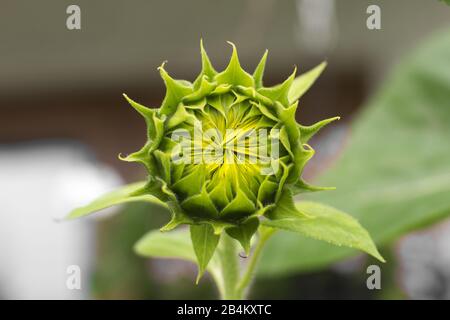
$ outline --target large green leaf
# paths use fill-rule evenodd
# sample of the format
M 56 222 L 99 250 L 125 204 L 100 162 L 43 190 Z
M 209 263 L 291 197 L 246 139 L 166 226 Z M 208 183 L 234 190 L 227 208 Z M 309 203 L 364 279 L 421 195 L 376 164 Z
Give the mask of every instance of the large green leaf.
M 356 119 L 353 124 L 347 149 L 332 169 L 319 180 L 321 184 L 336 186 L 338 190 L 305 195 L 303 198 L 326 203 L 350 213 L 367 229 L 376 243 L 383 245 L 410 231 L 427 226 L 450 215 L 450 31 L 431 41 L 410 57 L 401 63 L 391 78 L 386 81 L 381 91 Z M 271 275 L 303 271 L 325 267 L 331 263 L 355 253 L 355 251 L 337 248 L 322 242 L 305 239 L 292 234 L 279 233 L 269 243 L 262 261 L 261 269 L 262 274 Z
M 290 214 L 282 214 L 279 218 L 272 216 L 272 220 L 264 220 L 263 224 L 270 227 L 292 231 L 303 235 L 307 237 L 327 242 L 339 246 L 343 246 L 358 249 L 367 252 L 384 263 L 384 260 L 379 253 L 368 233 L 354 218 L 334 208 L 319 203 L 303 201 L 296 204 L 297 211 Z
M 196 258 L 190 238 L 189 232 L 184 229 L 167 232 L 162 232 L 158 230 L 152 230 L 145 235 L 135 244 L 134 249 L 137 254 L 145 257 L 162 258 L 181 259 L 196 262 Z
M 122 187 L 106 194 L 88 204 L 88 205 L 77 208 L 70 212 L 67 218 L 70 219 L 78 218 L 109 207 L 120 204 L 132 202 L 136 202 L 140 201 L 152 203 L 160 205 L 164 205 L 165 204 L 155 197 L 145 192 L 144 188 L 147 182 L 137 182 Z

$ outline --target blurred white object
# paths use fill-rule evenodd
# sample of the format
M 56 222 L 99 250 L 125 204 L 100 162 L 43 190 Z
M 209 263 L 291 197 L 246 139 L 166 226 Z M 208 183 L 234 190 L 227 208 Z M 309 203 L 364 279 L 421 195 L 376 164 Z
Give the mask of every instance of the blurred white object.
M 327 54 L 335 46 L 338 33 L 338 27 L 335 4 L 334 0 L 297 0 L 296 3 L 297 15 L 297 19 L 295 27 L 295 38 L 296 42 L 301 49 L 308 51 L 313 54 Z
M 119 176 L 110 169 L 95 163 L 88 153 L 86 149 L 77 144 L 35 144 L 31 145 L 0 147 L 0 298 L 7 299 L 78 299 L 89 298 L 89 279 L 95 250 L 94 225 L 92 219 L 56 222 L 72 209 L 91 200 L 100 194 L 110 190 L 121 183 Z M 71 265 L 79 266 L 81 273 L 81 290 L 69 290 L 66 284 L 69 275 L 67 271 Z
M 398 274 L 401 286 L 407 295 L 413 299 L 450 299 L 450 221 L 448 220 L 440 224 L 427 230 L 417 232 L 407 236 L 401 240 L 398 246 L 398 256 L 400 264 L 397 274 Z

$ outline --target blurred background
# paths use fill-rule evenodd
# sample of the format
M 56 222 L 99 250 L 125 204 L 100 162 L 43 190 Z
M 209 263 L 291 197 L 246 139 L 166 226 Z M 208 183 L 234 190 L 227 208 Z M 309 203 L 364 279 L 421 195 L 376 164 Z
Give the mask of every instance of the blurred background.
M 344 120 L 326 129 L 312 144 L 319 150 L 305 174 L 310 180 L 329 168 L 341 152 L 349 134 L 348 126 L 358 117 L 369 98 L 382 86 L 387 74 L 424 40 L 437 32 L 450 28 L 450 7 L 437 0 L 306 0 L 150 1 L 146 0 L 48 1 L 1 0 L 0 8 L 0 298 L 13 299 L 42 298 L 70 299 L 215 298 L 215 288 L 207 279 L 194 287 L 195 266 L 186 262 L 140 258 L 133 253 L 132 246 L 146 231 L 160 227 L 168 219 L 168 215 L 147 204 L 135 204 L 77 221 L 59 222 L 70 210 L 121 184 L 142 179 L 146 175 L 140 166 L 119 161 L 117 155 L 138 150 L 145 141 L 145 123 L 121 97 L 124 92 L 137 101 L 151 107 L 158 107 L 164 96 L 164 86 L 156 69 L 163 61 L 168 60 L 167 71 L 176 78 L 194 80 L 200 69 L 199 41 L 202 37 L 215 68 L 220 70 L 226 66 L 231 50 L 226 40 L 233 41 L 238 47 L 242 65 L 251 73 L 265 50 L 270 49 L 264 81 L 266 85 L 276 84 L 289 76 L 295 64 L 302 73 L 327 59 L 329 67 L 313 88 L 304 96 L 297 117 L 302 124 L 310 124 L 323 118 L 340 115 Z M 391 263 L 384 265 L 382 290 L 370 291 L 366 286 L 365 257 L 359 256 L 314 268 L 295 269 L 295 265 L 280 272 L 268 265 L 257 279 L 252 298 L 296 299 L 321 298 L 416 298 L 437 299 L 450 298 L 450 224 L 444 220 L 438 226 L 417 232 L 383 246 L 383 252 Z M 369 30 L 366 25 L 367 9 L 372 3 L 381 7 L 381 30 Z M 76 3 L 81 9 L 81 30 L 68 30 L 66 7 Z M 80 290 L 69 290 L 66 284 L 70 265 L 80 266 L 83 281 Z M 447 174 L 440 185 L 447 187 L 450 179 Z M 380 123 L 380 130 L 393 129 L 389 125 Z M 450 198 L 446 192 L 439 199 Z M 448 124 L 442 131 L 448 133 Z

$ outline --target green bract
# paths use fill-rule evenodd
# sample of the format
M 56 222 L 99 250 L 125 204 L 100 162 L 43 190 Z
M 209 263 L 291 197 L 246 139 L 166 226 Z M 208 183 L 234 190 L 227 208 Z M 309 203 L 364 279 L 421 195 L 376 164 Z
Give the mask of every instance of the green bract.
M 261 221 L 267 221 L 267 226 L 289 230 L 338 244 L 353 246 L 380 257 L 366 231 L 352 218 L 344 214 L 337 217 L 320 215 L 321 206 L 310 214 L 294 204 L 293 196 L 300 193 L 330 189 L 311 186 L 301 179 L 304 167 L 314 154 L 314 150 L 306 143 L 323 126 L 339 118 L 326 119 L 311 126 L 304 126 L 297 123 L 295 117 L 299 99 L 309 88 L 324 69 L 325 63 L 296 78 L 296 70 L 281 84 L 271 87 L 264 87 L 262 81 L 267 55 L 266 51 L 252 75 L 242 69 L 235 46 L 231 44 L 233 50 L 229 64 L 223 72 L 216 72 L 201 44 L 202 70 L 194 82 L 173 79 L 166 71 L 163 64 L 159 69 L 166 86 L 166 95 L 159 109 L 150 109 L 124 96 L 133 108 L 143 116 L 147 125 L 147 141 L 142 149 L 120 159 L 143 164 L 148 172 L 148 182 L 131 185 L 99 199 L 88 206 L 73 211 L 70 217 L 78 217 L 114 204 L 131 201 L 148 201 L 163 204 L 171 211 L 172 219 L 160 229 L 167 232 L 181 224 L 191 224 L 191 238 L 201 274 L 214 254 L 222 232 L 239 241 L 248 254 L 250 248 L 250 240 L 259 227 Z M 315 217 L 318 209 L 320 218 Z

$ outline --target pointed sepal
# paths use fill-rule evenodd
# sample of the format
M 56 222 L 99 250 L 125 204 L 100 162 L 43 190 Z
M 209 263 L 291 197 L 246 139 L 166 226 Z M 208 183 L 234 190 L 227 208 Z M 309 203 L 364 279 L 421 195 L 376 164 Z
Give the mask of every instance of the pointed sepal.
M 295 66 L 293 73 L 282 83 L 273 87 L 265 88 L 264 87 L 259 89 L 258 92 L 274 101 L 278 101 L 285 106 L 289 105 L 288 93 L 289 94 L 291 87 L 295 78 L 297 68 Z
M 302 97 L 305 92 L 310 88 L 321 74 L 327 65 L 327 62 L 323 62 L 311 70 L 301 75 L 294 80 L 288 96 L 289 102 L 292 103 Z
M 132 107 L 140 114 L 146 119 L 152 119 L 153 115 L 155 111 L 154 109 L 151 109 L 143 105 L 136 102 L 130 98 L 124 93 L 123 92 L 123 96 Z
M 121 161 L 130 162 L 135 162 L 140 163 L 146 167 L 149 172 L 151 172 L 151 164 L 149 152 L 150 148 L 150 144 L 148 141 L 141 149 L 126 156 L 119 154 L 118 157 Z
M 211 225 L 207 224 L 202 224 L 200 225 L 191 225 L 190 228 L 191 239 L 195 254 L 197 258 L 198 268 L 198 275 L 196 281 L 197 284 L 204 273 L 207 267 L 209 262 L 213 256 L 219 241 L 220 235 L 215 234 L 213 229 Z
M 212 227 L 214 231 L 215 234 L 218 235 L 222 234 L 223 231 L 227 228 L 231 227 L 234 224 L 223 222 L 214 221 L 209 223 Z
M 169 130 L 174 128 L 184 122 L 192 125 L 194 124 L 196 120 L 195 116 L 188 112 L 184 105 L 181 104 L 165 123 L 165 127 Z
M 266 213 L 265 217 L 271 220 L 276 220 L 283 219 L 291 217 L 296 217 L 302 219 L 307 219 L 311 217 L 301 212 L 296 208 L 291 190 L 288 188 L 284 188 L 274 208 Z
M 146 123 L 147 129 L 147 135 L 148 139 L 154 139 L 154 134 L 157 129 L 158 124 L 155 123 L 159 120 L 155 121 L 156 111 L 158 109 L 151 109 L 143 105 L 136 102 L 130 98 L 125 94 L 123 94 L 124 97 L 127 101 L 144 119 Z
M 167 232 L 173 230 L 179 226 L 188 222 L 184 217 L 181 217 L 177 215 L 173 215 L 170 221 L 162 227 L 160 229 L 161 232 Z
M 165 203 L 171 212 L 171 219 L 167 224 L 160 228 L 160 231 L 163 232 L 171 231 L 172 230 L 183 224 L 189 224 L 194 222 L 182 212 L 182 210 L 176 200 L 172 200 Z
M 265 69 L 266 62 L 268 54 L 268 50 L 266 50 L 257 66 L 254 71 L 253 76 L 255 83 L 255 88 L 258 89 L 262 87 L 263 85 L 263 77 Z
M 232 47 L 232 55 L 229 63 L 226 69 L 222 72 L 216 75 L 215 79 L 218 84 L 230 84 L 236 86 L 240 85 L 246 87 L 254 87 L 255 82 L 252 76 L 242 69 L 240 64 L 236 47 L 232 42 L 228 42 Z
M 160 113 L 165 115 L 169 115 L 173 113 L 176 109 L 178 105 L 182 100 L 185 96 L 191 94 L 193 91 L 192 85 L 184 81 L 174 79 L 168 74 L 164 68 L 165 63 L 163 63 L 158 69 L 166 87 L 166 93 L 160 109 Z
M 318 132 L 322 129 L 322 128 L 330 123 L 340 119 L 340 117 L 339 116 L 327 119 L 318 122 L 310 126 L 308 126 L 298 125 L 300 132 L 300 138 L 302 143 L 306 143 Z
M 213 66 L 208 56 L 203 44 L 203 39 L 201 39 L 200 42 L 201 57 L 202 69 L 198 77 L 197 78 L 194 82 L 194 88 L 198 88 L 199 87 L 203 77 L 206 76 L 211 82 L 217 73 L 217 72 Z
M 323 187 L 311 185 L 306 182 L 302 179 L 299 179 L 296 183 L 291 186 L 290 187 L 291 190 L 293 194 L 294 195 L 311 192 L 328 191 L 334 190 L 337 188 L 333 187 Z
M 192 93 L 188 95 L 183 98 L 183 102 L 187 103 L 197 101 L 212 93 L 216 88 L 217 87 L 216 83 L 212 82 L 209 81 L 207 76 L 203 75 L 199 80 L 200 80 L 198 87 L 197 88 L 194 84 L 195 91 Z
M 237 226 L 226 229 L 226 233 L 231 237 L 239 241 L 244 250 L 246 255 L 249 255 L 251 246 L 251 240 L 253 236 L 256 232 L 259 226 L 259 219 L 255 217 L 250 218 L 241 224 Z

